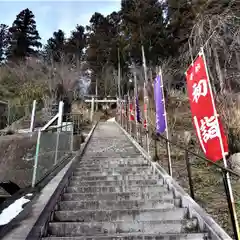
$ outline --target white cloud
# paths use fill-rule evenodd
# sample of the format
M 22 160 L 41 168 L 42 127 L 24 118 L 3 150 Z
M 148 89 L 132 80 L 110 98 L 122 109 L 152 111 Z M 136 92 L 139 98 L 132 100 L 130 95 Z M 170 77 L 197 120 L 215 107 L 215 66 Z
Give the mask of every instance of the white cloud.
M 74 14 L 69 7 L 69 9 L 61 8 L 58 9 L 58 14 L 60 14 L 59 19 L 60 19 L 58 23 L 58 29 L 62 29 L 65 33 L 67 38 L 68 36 L 69 38 L 71 31 L 75 28 L 77 24 L 83 25 L 84 27 L 89 24 L 89 22 L 94 12 L 99 12 L 105 16 L 113 12 L 114 11 L 118 11 L 120 8 L 120 1 L 110 1 L 115 3 L 108 6 L 105 5 L 99 8 L 95 9 L 90 9 L 92 10 L 87 12 L 81 13 L 83 12 L 78 13 L 74 12 Z M 100 1 L 98 2 L 102 2 L 104 1 Z
M 22 2 L 22 0 L 17 0 L 13 1 L 9 0 L 0 0 L 1 8 L 6 9 L 0 17 L 0 21 L 10 26 L 16 17 L 17 14 L 23 9 L 28 7 L 29 9 L 33 11 L 37 25 L 37 30 L 38 30 L 43 43 L 46 43 L 47 39 L 51 37 L 54 31 L 61 29 L 65 32 L 67 38 L 70 35 L 71 31 L 75 29 L 76 25 L 79 24 L 84 26 L 89 25 L 89 21 L 94 12 L 99 12 L 106 16 L 112 12 L 120 10 L 121 0 L 75 0 L 77 1 L 72 0 L 68 2 L 59 0 L 54 1 L 44 0 L 31 0 Z M 7 11 L 7 9 L 11 9 L 11 11 Z M 3 3 L 1 6 L 1 2 Z

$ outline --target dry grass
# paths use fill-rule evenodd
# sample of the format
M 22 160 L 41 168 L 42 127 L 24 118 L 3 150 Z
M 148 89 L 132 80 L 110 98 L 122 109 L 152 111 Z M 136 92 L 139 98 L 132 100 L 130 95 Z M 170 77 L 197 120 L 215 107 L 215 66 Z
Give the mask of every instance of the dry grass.
M 227 132 L 230 152 L 232 154 L 239 152 L 240 152 L 240 101 L 239 96 L 230 94 L 229 95 L 222 97 L 218 98 L 217 102 L 217 106 L 219 110 L 219 113 L 225 125 L 225 131 Z

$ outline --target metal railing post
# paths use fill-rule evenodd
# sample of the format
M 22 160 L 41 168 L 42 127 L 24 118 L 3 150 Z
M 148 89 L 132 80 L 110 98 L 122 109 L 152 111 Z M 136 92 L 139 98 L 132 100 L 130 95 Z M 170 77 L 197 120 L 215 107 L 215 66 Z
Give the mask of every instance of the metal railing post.
M 228 204 L 229 211 L 231 219 L 233 231 L 234 233 L 234 239 L 239 240 L 239 236 L 238 227 L 235 220 L 235 215 L 236 213 L 235 206 L 231 199 L 231 193 L 229 188 L 228 179 L 228 173 L 222 169 L 223 180 L 224 186 L 225 191 Z
M 139 128 L 139 133 L 140 141 L 140 145 L 143 146 L 142 133 L 142 123 Z
M 157 134 L 154 139 L 154 161 L 158 161 L 159 160 L 158 155 L 157 142 Z
M 32 183 L 32 187 L 34 187 L 36 182 L 36 176 L 37 172 L 38 160 L 39 155 L 40 143 L 41 136 L 41 132 L 39 129 L 38 134 L 36 149 L 34 163 L 33 172 Z
M 70 145 L 71 143 L 70 150 L 72 152 L 73 152 L 73 148 L 74 136 L 74 125 L 72 120 L 71 131 L 71 141 Z
M 60 133 L 58 129 L 56 133 L 57 134 L 56 137 L 56 143 L 55 154 L 54 165 L 58 164 L 57 163 L 58 154 L 59 140 L 59 135 Z
M 149 138 L 148 131 L 149 130 L 145 129 L 145 133 L 146 145 L 146 150 L 149 154 L 148 147 L 148 142 Z
M 189 186 L 190 191 L 190 195 L 194 201 L 195 199 L 194 188 L 192 176 L 191 164 L 190 164 L 188 151 L 185 150 L 185 159 L 187 167 L 188 176 Z
M 167 155 L 168 161 L 168 172 L 171 177 L 172 175 L 172 167 L 171 158 L 170 153 L 171 155 L 170 150 L 170 141 L 169 143 L 168 138 L 166 138 L 165 141 Z
M 131 137 L 132 135 L 132 122 L 129 118 L 129 131 Z

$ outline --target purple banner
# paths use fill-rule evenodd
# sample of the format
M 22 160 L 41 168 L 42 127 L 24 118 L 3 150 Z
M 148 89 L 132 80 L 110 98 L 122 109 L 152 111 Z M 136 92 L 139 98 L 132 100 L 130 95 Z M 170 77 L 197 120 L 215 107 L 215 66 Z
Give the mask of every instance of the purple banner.
M 156 111 L 156 132 L 159 134 L 164 133 L 165 129 L 166 131 L 165 113 L 164 105 L 163 100 L 163 94 L 161 85 L 162 85 L 161 81 L 161 77 L 159 76 L 157 76 L 155 80 L 154 87 L 154 92 Z
M 136 112 L 137 122 L 140 123 L 141 123 L 141 119 L 140 112 L 139 104 L 138 95 L 136 97 Z

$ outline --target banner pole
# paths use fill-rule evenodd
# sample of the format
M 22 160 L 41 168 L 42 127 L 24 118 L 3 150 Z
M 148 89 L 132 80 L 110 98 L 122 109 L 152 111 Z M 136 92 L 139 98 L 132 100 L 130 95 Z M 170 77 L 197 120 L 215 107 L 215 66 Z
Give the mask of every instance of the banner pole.
M 134 89 L 135 101 L 135 116 L 136 132 L 136 137 L 138 144 L 139 142 L 139 125 L 137 117 L 138 118 L 137 100 L 138 95 L 137 86 L 137 77 L 135 69 L 135 65 L 134 67 L 134 73 L 133 71 L 134 77 L 134 87 L 135 91 Z
M 127 110 L 128 106 L 127 99 L 127 95 L 125 95 L 124 98 L 125 102 L 124 100 L 124 105 L 125 119 L 125 128 L 127 132 L 128 130 L 128 117 Z
M 168 140 L 169 140 L 169 136 L 168 123 L 166 107 L 165 101 L 165 97 L 163 85 L 163 79 L 162 70 L 160 67 L 160 74 L 161 84 L 162 94 L 163 98 L 162 98 L 164 109 L 164 113 L 166 128 L 166 136 L 167 140 Z M 171 152 L 170 145 L 169 141 L 168 141 L 167 142 L 167 146 L 168 162 L 169 174 L 172 178 L 172 169 Z
M 232 222 L 235 236 L 237 240 L 239 240 L 240 239 L 240 235 L 238 221 L 236 211 L 234 198 L 232 189 L 230 177 L 229 172 L 226 173 L 226 193 L 229 204 L 231 203 L 230 214 L 233 215 L 232 218 Z M 228 166 L 225 151 L 224 153 L 224 148 L 223 144 L 222 137 L 218 120 L 218 115 L 216 110 L 215 101 L 214 103 L 213 93 L 210 81 L 210 79 L 208 71 L 206 59 L 203 46 L 202 48 L 201 46 L 201 50 L 200 54 L 202 54 L 208 80 L 209 89 L 212 101 L 215 118 L 217 122 L 217 129 L 219 138 L 220 146 L 222 154 L 224 166 L 226 168 L 228 168 Z M 229 195 L 227 192 L 227 191 L 229 191 Z
M 147 71 L 146 61 L 144 47 L 143 45 L 141 46 L 142 52 L 142 56 L 144 72 L 145 81 L 144 86 L 144 105 L 145 105 L 144 107 L 146 108 L 144 112 L 145 112 L 146 128 L 146 134 L 147 150 L 148 154 L 150 154 L 150 150 L 149 137 L 148 118 L 148 95 L 147 91 L 146 86 L 148 82 Z
M 124 124 L 125 123 L 124 120 L 124 99 L 122 99 L 121 106 L 121 111 L 122 109 L 121 116 L 121 122 L 123 129 L 125 127 Z
M 129 124 L 129 128 L 130 136 L 132 136 L 132 121 L 131 117 L 132 113 L 132 100 L 129 94 L 128 97 L 129 106 L 127 107 L 129 107 L 128 111 L 129 109 L 129 114 L 128 118 Z

